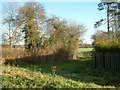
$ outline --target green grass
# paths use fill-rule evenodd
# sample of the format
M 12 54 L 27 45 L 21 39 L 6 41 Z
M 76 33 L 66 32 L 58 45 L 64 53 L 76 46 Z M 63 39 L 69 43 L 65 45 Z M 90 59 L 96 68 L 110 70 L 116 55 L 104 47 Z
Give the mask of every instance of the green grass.
M 7 88 L 46 88 L 111 88 L 120 87 L 120 73 L 113 71 L 108 70 L 104 70 L 94 69 L 92 61 L 90 56 L 88 55 L 91 55 L 90 48 L 87 52 L 87 50 L 81 51 L 83 50 L 80 50 L 83 55 L 84 53 L 84 57 L 80 58 L 79 60 L 69 61 L 64 61 L 66 62 L 61 61 L 52 63 L 36 63 L 38 64 L 25 63 L 13 66 L 5 65 L 2 66 L 3 71 L 2 78 L 2 87 Z M 51 74 L 51 66 L 55 66 L 57 67 L 55 76 Z
M 93 48 L 79 48 L 80 56 L 84 58 L 84 57 L 89 60 L 92 56 L 91 50 L 92 52 Z
M 88 52 L 92 51 L 93 48 L 80 48 L 79 51 L 82 52 Z

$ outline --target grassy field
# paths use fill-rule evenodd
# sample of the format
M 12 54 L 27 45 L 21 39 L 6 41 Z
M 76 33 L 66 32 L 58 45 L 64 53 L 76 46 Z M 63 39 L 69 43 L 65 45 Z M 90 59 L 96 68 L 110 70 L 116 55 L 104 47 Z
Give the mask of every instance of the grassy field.
M 91 49 L 89 48 L 85 49 L 81 49 L 79 50 L 82 55 L 84 56 L 78 59 L 80 60 L 68 61 L 63 62 L 63 60 L 58 62 L 50 63 L 40 63 L 36 64 L 26 63 L 22 63 L 14 66 L 6 65 L 1 66 L 0 69 L 2 66 L 2 72 L 4 73 L 0 76 L 2 76 L 2 87 L 5 88 L 44 88 L 116 88 L 114 87 L 120 88 L 120 73 L 114 71 L 106 70 L 102 69 L 102 70 L 95 69 L 93 66 L 93 62 L 91 59 Z M 56 66 L 56 71 L 55 75 L 51 73 L 51 68 L 52 66 Z
M 80 48 L 79 51 L 81 56 L 89 60 L 90 60 L 92 55 L 91 50 L 92 52 L 93 48 Z
M 79 51 L 82 52 L 89 52 L 93 50 L 93 48 L 80 48 Z

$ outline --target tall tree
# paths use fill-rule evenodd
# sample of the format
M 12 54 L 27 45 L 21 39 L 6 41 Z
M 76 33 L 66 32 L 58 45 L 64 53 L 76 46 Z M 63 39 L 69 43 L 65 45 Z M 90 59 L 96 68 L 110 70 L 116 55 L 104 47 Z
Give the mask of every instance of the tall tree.
M 9 43 L 10 47 L 11 47 L 16 44 L 23 39 L 21 37 L 21 32 L 17 24 L 17 20 L 16 17 L 17 19 L 18 10 L 19 6 L 18 3 L 9 2 L 9 3 L 4 4 L 7 5 L 3 7 L 3 14 L 4 12 L 3 17 L 3 26 L 4 24 L 7 28 L 7 31 L 3 33 L 2 37 L 3 35 L 5 40 L 6 37 L 6 39 Z
M 24 40 L 25 38 L 25 44 L 26 48 L 34 50 L 35 48 L 39 46 L 40 42 L 40 30 L 41 22 L 44 21 L 45 17 L 45 14 L 43 6 L 39 3 L 37 2 L 29 2 L 25 3 L 25 5 L 19 9 L 19 14 L 18 18 L 19 20 L 19 24 L 22 29 L 22 31 L 23 31 L 25 35 Z
M 108 35 L 110 38 L 110 27 L 114 33 L 115 32 L 116 35 L 118 31 L 118 27 L 119 23 L 118 25 L 118 19 L 117 18 L 119 14 L 120 11 L 117 9 L 119 9 L 118 4 L 119 6 L 119 2 L 102 2 L 98 4 L 98 8 L 100 11 L 105 9 L 107 13 L 107 19 L 101 19 L 101 20 L 96 22 L 95 24 L 95 28 L 100 27 L 98 26 L 102 25 L 102 22 L 106 20 L 107 20 L 107 25 Z

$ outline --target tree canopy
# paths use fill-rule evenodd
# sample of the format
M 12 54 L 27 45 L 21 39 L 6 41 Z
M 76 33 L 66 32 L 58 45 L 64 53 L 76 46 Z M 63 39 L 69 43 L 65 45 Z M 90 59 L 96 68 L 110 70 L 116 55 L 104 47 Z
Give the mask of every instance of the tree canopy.
M 61 19 L 58 17 L 52 16 L 54 17 L 48 18 L 46 14 L 43 6 L 38 2 L 27 2 L 22 6 L 18 8 L 17 7 L 17 11 L 12 13 L 12 15 L 15 17 L 12 17 L 10 13 L 10 17 L 5 16 L 5 19 L 4 19 L 9 27 L 8 31 L 10 31 L 11 31 L 14 27 L 15 31 L 20 31 L 20 37 L 23 37 L 25 49 L 28 50 L 32 51 L 32 55 L 36 55 L 36 52 L 38 56 L 43 54 L 44 51 L 45 55 L 49 54 L 53 54 L 54 56 L 58 58 L 69 59 L 75 59 L 79 56 L 78 52 L 79 44 L 80 46 L 81 36 L 84 31 L 85 31 L 85 27 L 82 25 L 81 25 L 67 21 L 68 20 Z M 7 40 L 6 36 L 3 33 L 3 39 L 6 40 Z M 10 40 L 15 36 L 13 33 L 12 37 L 9 37 L 8 39 Z M 14 43 L 14 39 L 8 43 L 10 46 L 13 41 Z M 3 24 L 5 24 L 4 22 Z M 10 32 L 6 32 L 8 33 Z M 16 37 L 18 37 L 17 35 Z M 14 45 L 13 43 L 12 45 Z

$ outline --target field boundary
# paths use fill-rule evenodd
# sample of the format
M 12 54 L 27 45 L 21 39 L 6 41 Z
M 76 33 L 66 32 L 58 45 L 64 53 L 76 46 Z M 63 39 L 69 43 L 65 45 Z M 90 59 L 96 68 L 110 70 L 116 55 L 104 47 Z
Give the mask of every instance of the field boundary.
M 103 68 L 116 70 L 120 69 L 120 53 L 118 52 L 93 52 L 93 56 L 94 66 L 98 68 Z

